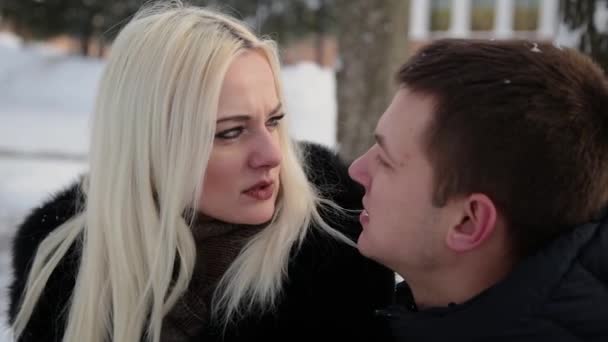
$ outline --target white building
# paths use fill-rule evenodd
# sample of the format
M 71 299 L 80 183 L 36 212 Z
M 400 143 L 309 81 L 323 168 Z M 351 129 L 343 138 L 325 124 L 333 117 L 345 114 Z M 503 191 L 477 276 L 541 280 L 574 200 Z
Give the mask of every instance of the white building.
M 561 21 L 559 10 L 559 0 L 411 0 L 409 27 L 409 37 L 414 48 L 431 40 L 444 37 L 497 39 L 518 38 L 552 41 L 565 46 L 574 46 L 578 40 L 578 33 L 570 31 Z M 596 2 L 596 17 L 607 13 L 604 0 Z

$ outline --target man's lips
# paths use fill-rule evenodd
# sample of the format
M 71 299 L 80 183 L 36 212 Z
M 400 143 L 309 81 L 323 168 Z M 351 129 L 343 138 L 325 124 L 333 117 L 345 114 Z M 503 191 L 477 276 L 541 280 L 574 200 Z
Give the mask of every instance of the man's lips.
M 359 217 L 359 219 L 362 225 L 367 225 L 365 224 L 369 223 L 370 217 L 369 219 L 369 214 L 366 208 L 367 208 L 366 203 L 366 199 L 365 196 L 362 200 L 362 203 L 363 209 Z
M 369 215 L 367 211 L 367 210 L 363 209 L 359 217 L 359 219 L 362 225 L 367 225 L 365 224 L 369 223 Z

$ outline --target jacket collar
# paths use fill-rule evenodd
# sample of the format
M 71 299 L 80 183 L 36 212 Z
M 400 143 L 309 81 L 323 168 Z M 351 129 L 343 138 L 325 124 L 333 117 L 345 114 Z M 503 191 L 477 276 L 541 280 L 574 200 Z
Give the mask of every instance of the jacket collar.
M 492 336 L 504 326 L 506 317 L 518 317 L 529 316 L 539 309 L 575 262 L 579 254 L 589 243 L 607 221 L 607 217 L 603 215 L 600 219 L 577 227 L 569 232 L 561 235 L 538 252 L 521 261 L 506 278 L 465 303 L 421 310 L 417 311 L 410 289 L 404 281 L 396 287 L 395 304 L 377 313 L 390 319 L 400 320 L 406 330 L 414 336 L 420 331 L 420 336 L 428 336 L 429 332 L 449 329 L 456 337 L 459 331 L 469 336 Z M 484 324 L 480 324 L 480 316 Z

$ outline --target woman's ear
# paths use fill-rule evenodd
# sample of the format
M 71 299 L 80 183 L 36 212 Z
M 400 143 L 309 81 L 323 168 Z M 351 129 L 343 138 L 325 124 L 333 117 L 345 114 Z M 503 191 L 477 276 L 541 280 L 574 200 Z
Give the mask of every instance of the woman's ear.
M 494 231 L 497 223 L 497 210 L 492 200 L 484 194 L 475 193 L 463 200 L 462 217 L 459 223 L 450 228 L 446 237 L 446 243 L 449 248 L 457 252 L 466 252 L 474 249 L 488 239 Z

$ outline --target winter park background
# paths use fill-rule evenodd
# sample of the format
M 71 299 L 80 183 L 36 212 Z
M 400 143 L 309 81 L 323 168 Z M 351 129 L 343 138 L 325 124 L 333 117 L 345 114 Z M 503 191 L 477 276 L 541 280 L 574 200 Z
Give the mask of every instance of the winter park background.
M 37 43 L 23 44 L 15 35 L 0 31 L 0 342 L 12 341 L 5 323 L 7 306 L 6 291 L 10 278 L 10 245 L 13 232 L 26 213 L 52 194 L 73 182 L 86 168 L 86 156 L 88 148 L 89 117 L 92 110 L 97 84 L 104 66 L 103 59 L 77 56 Z M 536 38 L 551 41 L 564 46 L 576 46 L 582 30 L 568 30 L 558 16 L 558 0 L 410 0 L 408 37 L 411 48 L 438 37 L 446 36 L 488 38 Z M 295 139 L 312 141 L 336 148 L 337 112 L 335 69 L 308 62 L 300 62 L 283 66 L 282 75 L 288 123 Z M 366 6 L 372 2 L 366 0 L 350 1 L 346 4 L 355 10 L 347 13 L 360 17 L 347 21 L 359 27 L 365 27 L 367 15 Z M 593 21 L 604 32 L 608 31 L 608 0 L 597 0 Z M 528 13 L 536 26 L 517 28 L 523 13 Z M 356 47 L 355 60 L 362 60 L 360 47 Z M 305 0 L 314 4 L 333 2 L 328 0 Z M 366 30 L 362 35 L 366 39 L 371 37 Z M 347 53 L 339 58 L 347 59 Z M 370 80 L 356 80 L 363 83 Z

